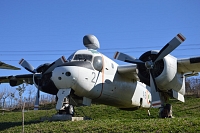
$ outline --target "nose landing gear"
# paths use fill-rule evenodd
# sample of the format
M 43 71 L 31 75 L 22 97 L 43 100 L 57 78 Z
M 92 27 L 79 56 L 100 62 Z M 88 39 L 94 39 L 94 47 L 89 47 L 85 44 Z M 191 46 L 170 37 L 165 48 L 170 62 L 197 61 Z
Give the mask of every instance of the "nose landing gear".
M 58 112 L 58 114 L 63 115 L 61 114 L 65 115 L 69 115 L 74 116 L 74 112 L 75 112 L 74 110 L 74 106 L 69 104 L 69 100 L 67 96 L 66 98 L 65 96 L 62 107 Z

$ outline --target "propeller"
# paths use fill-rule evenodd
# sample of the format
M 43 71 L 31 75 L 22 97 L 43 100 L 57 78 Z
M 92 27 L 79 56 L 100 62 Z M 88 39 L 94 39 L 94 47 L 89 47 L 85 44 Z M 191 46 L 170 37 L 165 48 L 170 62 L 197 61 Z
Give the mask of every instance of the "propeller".
M 42 73 L 43 74 L 49 73 L 50 72 L 56 67 L 63 64 L 63 63 L 67 62 L 67 61 L 63 55 L 62 57 L 61 57 L 49 65 Z M 32 73 L 38 73 L 37 70 L 38 69 L 36 69 L 29 63 L 24 59 L 21 59 L 19 63 L 19 64 L 27 70 Z
M 130 63 L 140 64 L 144 64 L 147 69 L 148 69 L 150 76 L 150 85 L 151 89 L 156 89 L 154 90 L 159 91 L 156 84 L 155 80 L 154 71 L 154 64 L 158 61 L 162 59 L 167 55 L 170 53 L 182 43 L 186 39 L 183 35 L 179 33 L 160 50 L 156 56 L 156 58 L 152 60 L 150 57 L 149 60 L 145 62 L 141 61 L 143 60 L 137 59 L 135 58 L 125 54 L 124 53 L 116 52 L 114 56 L 115 59 Z

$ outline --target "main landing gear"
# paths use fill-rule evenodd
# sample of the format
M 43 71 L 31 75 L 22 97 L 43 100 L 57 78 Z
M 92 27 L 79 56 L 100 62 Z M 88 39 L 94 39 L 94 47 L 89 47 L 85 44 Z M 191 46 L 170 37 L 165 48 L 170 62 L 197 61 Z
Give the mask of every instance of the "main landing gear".
M 169 102 L 169 95 L 166 93 L 160 93 L 161 106 L 160 109 L 159 117 L 164 118 L 173 118 L 172 113 L 172 105 L 167 103 Z
M 159 116 L 162 118 L 173 118 L 172 113 L 172 105 L 170 104 L 166 104 L 166 105 L 161 107 L 160 110 Z

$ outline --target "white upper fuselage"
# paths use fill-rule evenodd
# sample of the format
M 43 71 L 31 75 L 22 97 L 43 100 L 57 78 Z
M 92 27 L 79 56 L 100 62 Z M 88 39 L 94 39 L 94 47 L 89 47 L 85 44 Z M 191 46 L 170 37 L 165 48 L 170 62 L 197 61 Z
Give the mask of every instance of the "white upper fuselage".
M 142 83 L 137 81 L 132 81 L 126 78 L 120 76 L 117 71 L 118 64 L 113 61 L 107 57 L 95 50 L 88 49 L 86 50 L 79 50 L 69 57 L 69 62 L 65 64 L 54 69 L 52 75 L 52 79 L 55 85 L 59 89 L 66 89 L 70 88 L 74 90 L 74 94 L 80 97 L 86 97 L 94 101 L 105 104 L 115 106 L 121 108 L 132 108 L 138 106 L 149 108 L 150 107 L 151 95 L 149 91 L 149 87 Z

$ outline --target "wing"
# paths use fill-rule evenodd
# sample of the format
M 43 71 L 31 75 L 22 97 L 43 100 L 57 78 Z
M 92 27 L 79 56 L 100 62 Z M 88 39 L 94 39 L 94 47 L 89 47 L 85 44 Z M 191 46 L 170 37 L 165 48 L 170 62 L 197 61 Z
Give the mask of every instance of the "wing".
M 15 86 L 19 85 L 23 83 L 33 84 L 33 74 L 25 74 L 21 75 L 17 75 L 13 76 L 15 75 L 7 76 L 0 76 L 0 83 L 10 83 L 11 86 Z
M 185 75 L 188 76 L 194 76 L 198 74 L 199 71 L 200 73 L 200 57 L 192 57 L 194 58 L 179 59 L 178 60 L 178 72 L 183 73 L 187 74 Z
M 200 57 L 194 57 L 192 58 L 178 59 L 178 71 L 179 73 L 183 73 L 187 75 L 185 76 L 194 76 L 198 74 L 199 71 L 200 73 Z M 119 65 L 117 69 L 118 73 L 122 76 L 126 76 L 125 77 L 139 81 L 137 66 L 138 65 L 135 64 L 131 65 Z
M 122 77 L 126 77 L 126 78 L 134 80 L 139 81 L 138 73 L 137 66 L 136 64 L 133 64 L 129 65 L 119 65 L 117 69 L 117 71 Z
M 14 66 L 10 65 L 0 61 L 0 69 L 8 69 L 15 70 L 19 70 L 21 69 Z

